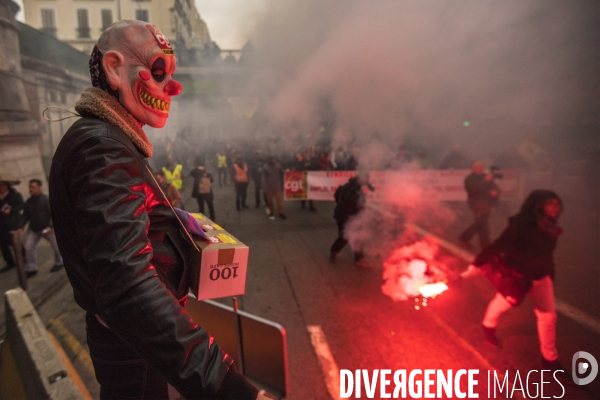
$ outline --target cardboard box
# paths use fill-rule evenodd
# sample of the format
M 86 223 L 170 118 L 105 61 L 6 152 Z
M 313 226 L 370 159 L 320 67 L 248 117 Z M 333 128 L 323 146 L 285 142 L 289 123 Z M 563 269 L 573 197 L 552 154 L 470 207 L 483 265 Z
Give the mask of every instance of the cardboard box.
M 204 232 L 206 232 L 214 230 L 225 231 L 224 229 L 213 221 L 208 218 L 208 217 L 201 213 L 190 213 L 202 228 Z
M 241 295 L 245 294 L 245 287 L 249 252 L 249 248 L 228 232 L 201 214 L 193 214 L 194 218 L 198 221 L 209 239 L 196 238 L 195 243 L 201 251 L 201 264 L 195 269 L 193 277 L 192 291 L 198 300 L 204 300 Z

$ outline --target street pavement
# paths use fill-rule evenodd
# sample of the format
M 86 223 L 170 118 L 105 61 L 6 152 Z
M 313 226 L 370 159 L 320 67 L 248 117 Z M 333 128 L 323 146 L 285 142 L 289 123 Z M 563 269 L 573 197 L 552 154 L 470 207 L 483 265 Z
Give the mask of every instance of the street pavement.
M 479 369 L 477 392 L 480 398 L 488 398 L 487 371 L 508 375 L 511 388 L 515 385 L 518 370 L 524 384 L 528 371 L 542 369 L 533 306 L 528 300 L 505 315 L 498 328 L 498 335 L 503 344 L 503 349 L 493 348 L 484 342 L 480 328 L 481 317 L 495 291 L 482 276 L 451 284 L 449 290 L 417 310 L 415 300 L 395 302 L 381 293 L 382 277 L 381 260 L 373 259 L 374 269 L 365 269 L 353 265 L 351 252 L 347 249 L 341 252 L 335 265 L 329 264 L 329 249 L 337 234 L 331 202 L 317 202 L 317 213 L 301 208 L 299 202 L 285 202 L 287 219 L 269 220 L 263 206 L 254 209 L 254 195 L 249 196 L 249 209 L 235 211 L 233 186 L 215 187 L 216 221 L 251 248 L 246 293 L 240 300 L 240 309 L 281 324 L 286 330 L 288 343 L 290 399 L 327 399 L 335 397 L 336 370 L 377 369 L 405 370 L 423 369 Z M 595 321 L 599 320 L 597 248 L 589 245 L 595 236 L 584 229 L 586 234 L 572 237 L 579 225 L 577 219 L 591 216 L 571 207 L 572 213 L 564 215 L 566 231 L 557 251 L 556 296 Z M 43 320 L 62 345 L 94 398 L 98 398 L 98 388 L 86 350 L 84 314 L 74 303 L 69 284 L 49 295 L 38 309 Z M 557 328 L 558 345 L 563 365 L 570 368 L 572 355 L 579 350 L 587 351 L 600 360 L 600 333 L 582 325 L 571 316 L 559 313 Z M 589 386 L 567 387 L 563 396 L 561 386 L 546 375 L 543 395 L 572 399 L 600 399 L 599 377 Z M 452 242 L 472 217 L 459 207 L 459 217 L 446 231 L 444 239 Z M 43 271 L 31 281 L 31 291 L 64 276 L 64 271 L 53 274 Z M 443 250 L 442 257 L 452 260 L 451 267 L 456 273 L 466 268 L 467 262 L 448 250 Z M 497 236 L 506 223 L 504 214 L 499 211 L 492 221 L 492 237 Z M 186 192 L 188 211 L 197 211 L 197 206 Z M 0 276 L 3 291 L 6 279 L 16 273 L 8 272 Z M 222 299 L 224 303 L 231 304 L 231 299 Z M 540 380 L 536 371 L 531 377 Z M 531 398 L 535 387 L 530 385 Z
M 68 280 L 64 269 L 54 272 L 49 271 L 54 265 L 54 259 L 52 247 L 44 238 L 39 243 L 36 249 L 39 263 L 38 274 L 28 279 L 28 286 L 27 293 L 34 306 L 37 307 L 53 295 L 55 291 L 59 289 L 66 284 Z M 8 290 L 19 287 L 18 273 L 16 268 L 0 273 L 0 293 L 4 294 Z M 5 306 L 4 295 L 0 303 L 0 341 L 4 338 L 5 332 Z M 6 266 L 4 259 L 0 258 L 0 270 Z M 26 235 L 23 235 L 22 241 L 23 243 Z

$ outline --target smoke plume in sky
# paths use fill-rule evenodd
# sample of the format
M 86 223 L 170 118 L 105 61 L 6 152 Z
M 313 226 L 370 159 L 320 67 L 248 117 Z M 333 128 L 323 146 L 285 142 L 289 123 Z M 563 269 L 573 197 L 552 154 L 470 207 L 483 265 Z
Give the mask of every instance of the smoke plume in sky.
M 252 88 L 269 97 L 267 109 L 270 122 L 282 128 L 294 125 L 303 134 L 318 127 L 324 103 L 331 107 L 336 119 L 335 143 L 380 141 L 396 147 L 409 134 L 430 142 L 441 139 L 451 145 L 454 141 L 469 147 L 480 146 L 490 148 L 522 138 L 529 127 L 550 127 L 566 123 L 589 111 L 591 104 L 582 104 L 582 86 L 592 85 L 598 51 L 595 42 L 598 3 L 587 1 L 570 2 L 550 1 L 348 1 L 299 1 L 270 2 L 252 37 L 259 53 L 256 83 Z M 468 120 L 471 126 L 462 126 Z

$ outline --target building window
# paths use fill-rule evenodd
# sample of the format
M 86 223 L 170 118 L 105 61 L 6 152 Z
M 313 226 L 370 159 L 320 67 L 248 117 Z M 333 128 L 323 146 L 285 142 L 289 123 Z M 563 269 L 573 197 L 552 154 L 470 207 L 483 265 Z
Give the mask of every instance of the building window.
M 57 31 L 55 21 L 55 13 L 53 9 L 41 9 L 42 21 L 42 31 L 47 34 L 56 37 L 57 35 Z
M 113 22 L 112 15 L 112 10 L 108 9 L 103 9 L 102 11 L 101 9 L 102 25 L 102 31 L 106 30 L 107 28 L 111 26 Z
M 77 30 L 78 38 L 90 38 L 90 32 L 88 14 L 88 9 L 78 9 L 77 12 L 78 26 Z
M 144 21 L 146 22 L 150 22 L 149 19 L 149 13 L 147 9 L 136 9 L 136 14 L 135 12 L 136 18 L 136 20 Z

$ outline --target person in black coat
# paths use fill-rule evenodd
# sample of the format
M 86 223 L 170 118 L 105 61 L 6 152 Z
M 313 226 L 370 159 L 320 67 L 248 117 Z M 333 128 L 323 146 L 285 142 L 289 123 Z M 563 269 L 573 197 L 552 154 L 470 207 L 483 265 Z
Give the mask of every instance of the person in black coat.
M 12 232 L 21 228 L 22 222 L 22 212 L 24 205 L 23 199 L 20 193 L 11 186 L 20 182 L 9 178 L 0 174 L 0 247 L 2 255 L 6 262 L 6 267 L 0 270 L 2 272 L 16 267 L 16 261 L 10 249 L 13 245 L 13 239 Z
M 337 223 L 338 229 L 338 236 L 336 240 L 333 244 L 330 251 L 330 262 L 334 263 L 338 252 L 342 250 L 348 242 L 345 236 L 345 227 L 350 218 L 356 215 L 365 208 L 366 202 L 366 190 L 374 190 L 369 183 L 369 176 L 367 172 L 359 170 L 358 174 L 336 190 L 335 195 L 336 207 L 334 211 L 334 217 Z M 364 258 L 362 248 L 354 252 L 356 265 L 364 267 L 371 267 Z
M 202 162 L 190 174 L 194 179 L 192 197 L 196 198 L 198 204 L 199 212 L 204 214 L 205 209 L 204 205 L 205 201 L 209 210 L 210 219 L 215 221 L 214 198 L 212 187 L 214 180 L 211 174 L 207 172 Z
M 553 283 L 555 272 L 553 254 L 556 247 L 558 238 L 563 232 L 558 222 L 563 206 L 561 199 L 556 193 L 548 190 L 535 190 L 527 197 L 518 214 L 510 218 L 508 226 L 498 238 L 481 252 L 463 276 L 468 276 L 476 272 L 477 268 L 499 257 L 505 266 L 519 273 L 532 284 L 527 294 L 533 300 L 544 369 L 557 370 L 562 369 L 556 347 L 556 313 Z M 495 334 L 498 318 L 512 307 L 507 298 L 498 292 L 488 306 L 482 324 L 486 340 L 496 346 L 500 344 Z
M 494 176 L 490 173 L 484 173 L 484 163 L 478 160 L 473 163 L 471 167 L 472 171 L 465 179 L 464 184 L 468 197 L 468 204 L 475 217 L 474 222 L 460 235 L 459 240 L 465 247 L 470 248 L 470 241 L 475 234 L 478 234 L 480 243 L 482 249 L 488 246 L 490 242 L 489 218 L 493 207 L 497 204 L 499 190 L 494 180 Z
M 100 385 L 100 399 L 121 398 L 169 399 L 169 384 L 185 399 L 257 399 L 258 391 L 235 367 L 233 360 L 202 326 L 202 321 L 194 321 L 184 307 L 193 281 L 189 272 L 200 265 L 201 253 L 192 237 L 162 191 L 147 161 L 154 148 L 140 125 L 161 128 L 167 123 L 172 97 L 180 93 L 183 87 L 173 78 L 177 63 L 170 44 L 156 26 L 132 20 L 116 22 L 102 33 L 90 57 L 90 73 L 93 87 L 85 89 L 75 107 L 81 118 L 72 124 L 61 140 L 53 157 L 49 180 L 49 196 L 53 223 L 58 244 L 77 304 L 86 311 L 87 342 L 96 378 Z
M 52 267 L 51 272 L 55 272 L 63 268 L 63 260 L 58 247 L 52 223 L 49 197 L 42 193 L 42 181 L 38 179 L 32 179 L 29 183 L 29 189 L 31 196 L 25 203 L 23 217 L 23 225 L 29 223 L 29 231 L 27 235 L 25 246 L 27 271 L 26 274 L 28 278 L 37 274 L 38 270 L 36 251 L 36 247 L 41 238 L 45 238 L 51 245 L 54 252 L 55 265 Z
M 254 182 L 255 190 L 255 208 L 259 208 L 261 201 L 261 191 L 263 193 L 262 182 L 262 171 L 265 161 L 261 154 L 259 150 L 256 150 L 254 157 L 249 163 L 249 173 L 251 178 Z M 263 192 L 264 205 L 267 206 L 267 201 L 266 197 Z

